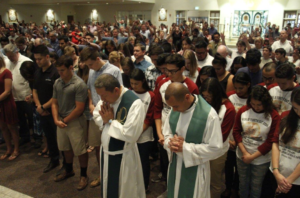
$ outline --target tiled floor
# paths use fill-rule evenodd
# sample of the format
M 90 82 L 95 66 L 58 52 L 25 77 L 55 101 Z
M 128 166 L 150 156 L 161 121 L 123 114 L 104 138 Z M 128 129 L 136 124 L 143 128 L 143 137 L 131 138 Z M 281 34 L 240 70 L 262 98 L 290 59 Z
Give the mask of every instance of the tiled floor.
M 0 186 L 0 197 L 3 198 L 33 198 L 29 196 L 18 192 L 10 189 L 3 186 Z

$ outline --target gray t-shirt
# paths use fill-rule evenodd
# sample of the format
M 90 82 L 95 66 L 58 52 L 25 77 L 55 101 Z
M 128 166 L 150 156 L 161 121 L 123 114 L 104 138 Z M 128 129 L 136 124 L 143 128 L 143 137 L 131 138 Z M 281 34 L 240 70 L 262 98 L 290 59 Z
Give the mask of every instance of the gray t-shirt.
M 75 108 L 76 106 L 76 102 L 81 102 L 85 103 L 88 95 L 87 87 L 83 80 L 76 75 L 73 75 L 70 81 L 66 85 L 64 82 L 61 78 L 58 78 L 55 82 L 53 89 L 53 98 L 58 100 L 58 108 L 59 108 L 58 112 L 60 116 L 64 118 L 65 117 L 69 115 Z

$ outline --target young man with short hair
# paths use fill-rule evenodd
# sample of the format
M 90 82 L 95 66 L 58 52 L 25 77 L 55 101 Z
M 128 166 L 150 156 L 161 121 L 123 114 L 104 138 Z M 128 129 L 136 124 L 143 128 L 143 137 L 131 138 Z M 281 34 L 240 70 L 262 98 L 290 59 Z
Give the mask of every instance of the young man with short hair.
M 145 72 L 147 68 L 151 66 L 153 64 L 145 60 L 145 56 L 144 58 L 145 53 L 145 49 L 146 49 L 144 45 L 139 43 L 134 46 L 134 55 L 135 59 L 134 64 L 135 68 L 141 69 L 141 70 Z
M 52 114 L 51 108 L 53 89 L 54 82 L 59 78 L 58 72 L 54 65 L 51 64 L 50 59 L 49 52 L 48 48 L 44 45 L 39 45 L 34 50 L 34 57 L 39 68 L 35 73 L 33 89 L 33 99 L 35 103 L 36 107 L 36 111 L 40 114 L 40 124 L 45 134 L 47 142 L 49 153 L 50 161 L 47 167 L 44 169 L 44 173 L 48 172 L 54 168 L 59 165 L 59 152 L 57 144 L 56 126 L 53 119 Z
M 271 84 L 276 83 L 275 78 L 276 64 L 272 62 L 268 62 L 270 63 L 266 63 L 262 69 L 263 82 L 258 85 L 260 85 L 264 86 L 266 88 L 271 85 Z
M 152 61 L 153 65 L 150 66 L 146 69 L 145 74 L 145 75 L 148 85 L 153 92 L 155 88 L 155 84 L 156 80 L 162 73 L 158 65 L 157 64 L 158 57 L 159 55 L 164 53 L 164 51 L 161 46 L 156 46 L 151 49 L 149 55 Z
M 262 82 L 262 72 L 259 65 L 261 61 L 261 53 L 256 49 L 251 49 L 247 51 L 246 56 L 247 67 L 243 67 L 238 70 L 237 73 L 242 72 L 249 74 L 249 75 L 251 78 L 251 86 L 253 86 Z
M 212 66 L 212 62 L 214 58 L 213 57 L 209 55 L 207 46 L 209 45 L 203 40 L 202 40 L 196 44 L 195 47 L 195 51 L 198 61 L 198 67 L 203 68 L 201 67 L 208 66 Z
M 88 154 L 86 148 L 86 141 L 85 141 L 87 133 L 86 120 L 83 114 L 88 93 L 86 85 L 83 80 L 73 73 L 73 59 L 64 55 L 58 60 L 56 66 L 60 77 L 55 82 L 53 87 L 52 106 L 52 113 L 54 121 L 57 127 L 57 141 L 59 150 L 63 151 L 66 161 L 65 170 L 54 178 L 55 183 L 61 181 L 75 175 L 73 168 L 73 161 L 74 155 L 78 157 L 81 171 L 80 172 L 80 180 L 77 189 L 82 190 L 87 186 L 88 182 L 87 170 L 88 162 Z
M 276 65 L 277 63 L 277 68 L 281 65 L 285 63 L 289 63 L 285 56 L 286 56 L 286 52 L 283 48 L 279 48 L 275 50 L 275 57 L 277 60 Z
M 100 53 L 97 50 L 87 47 L 82 50 L 80 56 L 80 60 L 86 65 L 90 68 L 88 81 L 87 84 L 88 88 L 89 108 L 92 115 L 96 105 L 97 105 L 101 98 L 97 93 L 94 84 L 96 80 L 101 74 L 105 73 L 110 74 L 117 78 L 120 84 L 123 84 L 121 73 L 119 69 L 113 65 L 108 62 L 105 63 L 100 57 Z M 97 126 L 96 126 L 95 122 L 92 118 L 89 123 L 89 131 L 88 138 L 89 146 L 94 147 L 96 151 L 95 154 L 99 166 L 100 149 L 101 141 L 101 132 Z M 91 187 L 95 187 L 100 185 L 100 178 L 98 177 L 91 183 Z
M 61 36 L 59 37 L 58 38 L 59 44 L 59 48 L 60 48 L 57 52 L 57 53 L 59 57 L 63 55 L 64 53 L 64 49 L 67 45 L 69 41 L 69 38 L 66 36 Z
M 291 109 L 292 108 L 291 99 L 291 94 L 294 88 L 299 86 L 300 85 L 295 82 L 296 75 L 292 64 L 288 63 L 284 63 L 277 68 L 275 73 L 275 77 L 276 83 L 271 85 L 267 87 L 271 96 L 273 99 L 273 103 L 278 111 L 279 115 L 284 112 Z

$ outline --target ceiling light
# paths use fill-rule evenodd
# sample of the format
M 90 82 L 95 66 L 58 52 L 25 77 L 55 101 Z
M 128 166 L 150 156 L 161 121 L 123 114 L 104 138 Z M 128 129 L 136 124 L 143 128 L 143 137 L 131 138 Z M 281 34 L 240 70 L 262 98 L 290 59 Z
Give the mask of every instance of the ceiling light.
M 105 3 L 108 5 L 110 3 Z

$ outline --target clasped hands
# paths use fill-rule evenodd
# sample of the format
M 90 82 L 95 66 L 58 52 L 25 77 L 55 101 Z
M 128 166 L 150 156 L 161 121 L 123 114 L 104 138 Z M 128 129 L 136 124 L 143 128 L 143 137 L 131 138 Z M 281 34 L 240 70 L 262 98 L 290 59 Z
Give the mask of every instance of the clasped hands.
M 169 146 L 167 147 L 169 147 L 171 151 L 176 153 L 178 152 L 182 152 L 183 150 L 183 148 L 184 138 L 180 136 L 177 136 L 175 133 L 174 137 L 169 139 L 169 144 L 168 142 Z
M 243 152 L 242 160 L 244 163 L 249 164 L 255 159 L 253 157 L 250 153 L 246 152 L 244 154 Z
M 113 108 L 109 106 L 111 105 L 108 103 L 103 103 L 101 106 L 101 110 L 99 110 L 99 113 L 102 118 L 103 122 L 103 124 L 104 124 L 108 123 L 110 119 L 114 119 L 114 115 Z
M 278 172 L 277 175 L 274 171 L 275 174 L 274 175 L 277 181 L 278 186 L 276 190 L 276 192 L 281 193 L 285 193 L 285 194 L 289 192 L 292 187 L 292 184 L 290 183 L 293 183 L 290 178 L 290 177 L 285 178 L 283 175 Z

